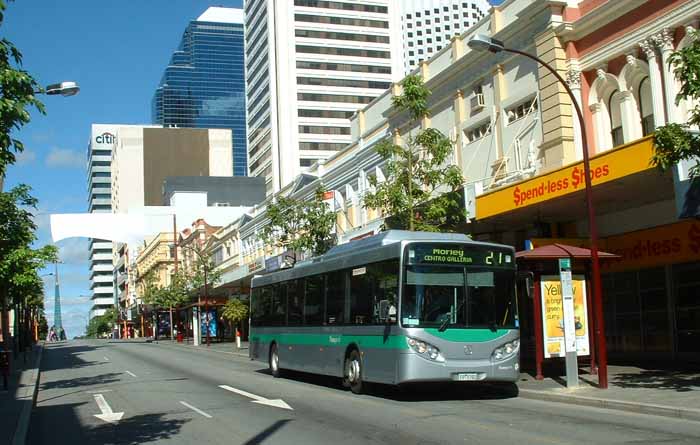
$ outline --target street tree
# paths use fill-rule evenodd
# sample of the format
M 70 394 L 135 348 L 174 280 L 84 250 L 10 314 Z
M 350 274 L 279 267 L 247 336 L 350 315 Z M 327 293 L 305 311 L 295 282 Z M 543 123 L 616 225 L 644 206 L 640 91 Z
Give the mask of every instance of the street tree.
M 680 85 L 680 89 L 675 99 L 676 106 L 684 101 L 692 108 L 687 122 L 681 124 L 673 123 L 657 128 L 654 135 L 655 151 L 652 160 L 652 164 L 666 170 L 685 160 L 696 160 L 695 164 L 689 169 L 689 176 L 695 180 L 700 179 L 700 135 L 697 131 L 700 126 L 700 31 L 694 31 L 692 37 L 692 43 L 686 47 L 672 53 L 669 59 L 669 63 Z M 690 129 L 695 129 L 694 133 Z
M 116 308 L 110 306 L 103 315 L 93 317 L 90 321 L 87 328 L 86 335 L 93 338 L 98 338 L 110 333 L 111 333 L 113 327 L 117 321 L 117 313 Z
M 24 305 L 27 297 L 37 293 L 42 284 L 37 272 L 49 262 L 57 261 L 57 249 L 53 246 L 47 246 L 33 249 L 32 245 L 36 239 L 36 226 L 33 220 L 32 211 L 36 209 L 37 201 L 30 193 L 31 189 L 26 185 L 19 185 L 7 192 L 0 192 L 0 328 L 4 335 L 5 347 L 9 350 L 9 335 L 5 335 L 9 332 L 8 308 L 12 304 L 16 309 Z
M 248 304 L 247 304 L 239 299 L 230 299 L 226 304 L 223 309 L 222 314 L 223 318 L 229 322 L 233 326 L 238 327 L 239 323 L 247 319 L 248 315 Z
M 40 87 L 34 78 L 26 71 L 21 69 L 22 61 L 22 53 L 7 39 L 3 37 L 0 41 L 0 191 L 2 188 L 1 184 L 8 166 L 15 163 L 16 159 L 15 153 L 23 152 L 24 146 L 21 141 L 13 137 L 12 133 L 20 129 L 30 121 L 30 112 L 32 108 L 45 115 L 44 105 L 35 97 L 35 91 L 41 91 Z M 2 25 L 6 4 L 5 0 L 0 0 L 0 26 Z
M 336 238 L 333 233 L 336 217 L 323 199 L 325 191 L 321 186 L 315 191 L 313 199 L 307 201 L 290 197 L 280 196 L 266 207 L 266 215 L 270 221 L 262 231 L 261 236 L 265 244 L 294 252 L 294 261 L 296 261 L 296 252 L 310 252 L 314 255 L 323 254 L 336 244 Z
M 380 209 L 386 217 L 384 223 L 384 229 L 395 229 L 429 231 L 455 231 L 458 224 L 465 221 L 465 212 L 457 190 L 462 186 L 463 178 L 459 167 L 450 163 L 449 159 L 454 150 L 453 142 L 438 130 L 433 128 L 425 128 L 408 134 L 403 145 L 396 144 L 387 138 L 377 144 L 376 150 L 384 161 L 385 181 L 375 176 L 370 177 L 370 191 L 366 193 L 363 199 L 363 207 L 371 209 Z M 421 77 L 416 75 L 410 75 L 402 81 L 403 93 L 391 99 L 396 112 L 407 113 L 411 120 L 410 127 L 419 127 L 422 119 L 429 116 L 428 100 L 431 93 L 425 86 Z

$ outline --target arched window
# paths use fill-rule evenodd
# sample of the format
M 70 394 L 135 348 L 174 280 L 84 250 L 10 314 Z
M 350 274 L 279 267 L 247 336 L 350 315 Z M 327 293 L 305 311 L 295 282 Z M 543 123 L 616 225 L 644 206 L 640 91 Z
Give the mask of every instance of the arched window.
M 624 143 L 620 105 L 620 94 L 619 90 L 615 90 L 610 96 L 607 104 L 610 121 L 612 144 L 613 147 L 620 145 Z
M 645 77 L 639 84 L 638 95 L 639 100 L 638 100 L 641 119 L 642 131 L 644 136 L 650 134 L 654 131 L 655 127 L 653 112 L 652 95 L 649 77 Z

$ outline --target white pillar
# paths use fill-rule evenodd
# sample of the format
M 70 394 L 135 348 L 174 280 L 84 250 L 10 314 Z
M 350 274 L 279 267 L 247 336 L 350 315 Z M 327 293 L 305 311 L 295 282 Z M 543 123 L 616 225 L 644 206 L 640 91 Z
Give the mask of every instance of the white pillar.
M 653 42 L 646 40 L 638 44 L 647 56 L 650 76 L 651 89 L 653 106 L 653 110 L 655 127 L 665 125 L 667 121 L 664 108 L 663 89 L 661 75 Z
M 678 108 L 675 102 L 677 93 L 675 75 L 669 64 L 669 59 L 674 49 L 673 44 L 673 35 L 670 29 L 664 29 L 661 33 L 657 34 L 654 39 L 660 50 L 662 58 L 662 70 L 664 81 L 664 86 L 667 121 L 672 123 L 678 122 L 680 117 L 678 112 Z
M 581 91 L 581 71 L 577 69 L 571 68 L 567 73 L 566 79 L 580 108 L 583 110 Z M 583 158 L 582 138 L 581 129 L 581 125 L 579 121 L 578 115 L 572 104 L 573 126 L 575 153 L 575 159 L 580 160 Z
M 201 343 L 201 334 L 200 325 L 199 308 L 194 306 L 193 311 L 193 324 L 192 322 L 193 328 L 193 344 L 198 347 Z
M 621 113 L 621 118 L 623 130 L 623 137 L 625 143 L 641 138 L 642 134 L 640 122 L 640 118 L 633 93 L 629 90 L 620 92 L 621 97 L 620 101 Z
M 595 139 L 596 153 L 602 152 L 611 148 L 611 139 L 609 121 L 609 117 L 603 112 L 601 103 L 590 104 L 589 108 L 591 111 L 595 129 Z

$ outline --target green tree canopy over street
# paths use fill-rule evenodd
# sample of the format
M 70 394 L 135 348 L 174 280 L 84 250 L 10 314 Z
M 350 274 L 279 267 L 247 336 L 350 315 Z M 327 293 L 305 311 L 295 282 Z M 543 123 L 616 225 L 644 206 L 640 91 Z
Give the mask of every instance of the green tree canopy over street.
M 381 209 L 386 217 L 384 224 L 385 229 L 396 229 L 428 231 L 453 231 L 466 218 L 462 203 L 457 191 L 462 185 L 463 180 L 460 168 L 450 163 L 448 158 L 455 150 L 452 141 L 435 128 L 426 128 L 406 136 L 404 145 L 395 144 L 388 138 L 377 144 L 376 150 L 385 161 L 384 168 L 386 179 L 382 181 L 376 177 L 370 177 L 371 190 L 364 197 L 364 208 Z M 399 112 L 408 113 L 413 122 L 411 126 L 419 126 L 422 119 L 429 116 L 428 103 L 430 92 L 425 86 L 421 77 L 416 75 L 410 75 L 402 81 L 403 93 L 392 98 L 393 107 Z
M 270 221 L 262 230 L 262 238 L 266 244 L 295 252 L 307 251 L 317 255 L 323 254 L 336 244 L 336 238 L 332 231 L 337 217 L 324 202 L 323 197 L 325 192 L 324 188 L 317 188 L 312 200 L 306 201 L 284 196 L 277 197 L 276 201 L 267 206 L 266 215 Z
M 21 68 L 22 54 L 7 38 L 0 38 L 0 325 L 6 349 L 10 348 L 8 311 L 11 304 L 14 308 L 19 331 L 14 334 L 20 341 L 13 346 L 23 348 L 29 344 L 32 321 L 36 322 L 37 310 L 43 310 L 43 284 L 37 272 L 49 262 L 57 260 L 57 249 L 53 246 L 34 248 L 37 228 L 33 220 L 32 211 L 36 211 L 37 201 L 31 194 L 30 186 L 20 184 L 7 192 L 3 191 L 3 180 L 8 168 L 17 161 L 15 154 L 24 151 L 24 144 L 13 134 L 31 121 L 30 112 L 32 108 L 43 114 L 44 106 L 35 96 L 35 91 L 42 91 L 37 82 L 30 74 Z M 0 0 L 0 25 L 2 25 L 7 4 L 4 0 Z

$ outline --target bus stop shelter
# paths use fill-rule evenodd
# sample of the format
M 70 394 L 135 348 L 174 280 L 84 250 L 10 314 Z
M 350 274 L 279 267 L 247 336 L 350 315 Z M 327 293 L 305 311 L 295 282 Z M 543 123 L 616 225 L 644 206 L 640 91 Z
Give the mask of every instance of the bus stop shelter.
M 563 324 L 561 286 L 559 282 L 559 259 L 570 259 L 573 281 L 576 321 L 577 354 L 579 358 L 587 356 L 590 360 L 591 373 L 597 372 L 594 342 L 591 334 L 593 324 L 599 322 L 593 318 L 591 291 L 591 251 L 587 248 L 555 243 L 515 253 L 521 279 L 519 281 L 519 293 L 528 297 L 521 298 L 519 307 L 521 326 L 521 341 L 523 354 L 527 360 L 534 357 L 536 377 L 539 381 L 544 378 L 542 370 L 544 359 L 562 359 L 565 355 L 563 348 Z M 601 262 L 619 257 L 613 254 L 598 251 Z

